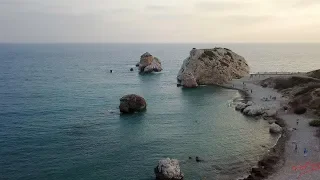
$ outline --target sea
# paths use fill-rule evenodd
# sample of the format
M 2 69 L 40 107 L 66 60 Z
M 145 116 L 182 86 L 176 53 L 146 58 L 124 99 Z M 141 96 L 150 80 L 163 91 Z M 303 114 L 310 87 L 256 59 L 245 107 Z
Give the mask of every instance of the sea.
M 278 137 L 269 134 L 268 130 L 269 124 L 265 121 L 246 117 L 234 110 L 234 102 L 242 99 L 238 91 L 205 85 L 195 89 L 184 89 L 176 86 L 176 77 L 182 63 L 192 48 L 203 48 L 226 47 L 241 55 L 247 60 L 252 72 L 280 71 L 293 72 L 304 72 L 320 68 L 320 44 L 238 44 L 0 44 L 0 179 L 8 180 L 155 180 L 154 170 L 159 160 L 166 157 L 178 159 L 186 180 L 230 180 L 245 176 L 249 171 L 276 141 Z M 128 115 L 119 114 L 119 99 L 126 94 L 139 94 L 147 100 L 147 112 Z M 140 75 L 135 65 L 145 51 L 161 59 L 163 72 L 144 75 Z M 195 162 L 196 155 L 204 161 Z M 135 68 L 132 73 L 129 68 Z

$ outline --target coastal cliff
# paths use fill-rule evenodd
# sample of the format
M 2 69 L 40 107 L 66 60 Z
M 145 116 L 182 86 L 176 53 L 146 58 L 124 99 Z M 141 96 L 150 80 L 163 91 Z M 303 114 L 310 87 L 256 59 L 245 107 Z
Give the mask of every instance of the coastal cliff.
M 178 85 L 179 84 L 187 88 L 196 87 L 199 85 L 223 84 L 234 79 L 239 79 L 249 74 L 249 67 L 245 59 L 241 56 L 226 48 L 202 49 L 195 49 L 195 48 L 190 51 L 190 56 L 185 59 L 177 76 Z

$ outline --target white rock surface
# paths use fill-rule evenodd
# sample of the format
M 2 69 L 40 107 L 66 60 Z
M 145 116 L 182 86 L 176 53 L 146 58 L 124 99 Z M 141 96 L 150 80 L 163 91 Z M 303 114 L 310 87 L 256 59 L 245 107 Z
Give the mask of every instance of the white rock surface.
M 175 159 L 166 158 L 159 161 L 158 165 L 155 169 L 155 172 L 157 179 L 162 180 L 179 180 L 183 179 L 184 176 L 182 172 L 181 171 L 179 164 L 179 161 Z
M 250 116 L 258 116 L 263 114 L 265 110 L 265 108 L 261 106 L 257 105 L 254 105 L 246 107 L 243 111 L 243 114 Z
M 273 109 L 269 109 L 268 111 L 267 109 L 263 115 L 265 117 L 275 117 L 277 113 L 277 110 Z
M 274 123 L 270 125 L 269 133 L 270 131 L 270 133 L 274 133 L 277 134 L 282 132 L 282 129 L 278 124 Z
M 185 59 L 182 65 L 177 77 L 178 83 L 182 85 L 187 84 L 207 85 L 212 84 L 223 84 L 233 79 L 238 79 L 244 76 L 249 74 L 249 67 L 245 59 L 237 54 L 228 49 L 224 48 L 215 48 L 213 49 L 195 49 L 191 50 L 190 55 L 187 59 Z M 193 79 L 188 77 L 195 77 Z M 184 82 L 188 80 L 188 83 Z M 194 80 L 191 82 L 189 81 Z
M 141 56 L 140 61 L 137 65 L 139 66 L 139 71 L 143 73 L 159 72 L 162 71 L 161 63 L 159 59 L 151 55 L 151 54 L 147 52 L 142 55 Z
M 235 108 L 237 111 L 243 111 L 246 107 L 250 106 L 248 104 L 240 102 L 240 103 L 237 104 Z

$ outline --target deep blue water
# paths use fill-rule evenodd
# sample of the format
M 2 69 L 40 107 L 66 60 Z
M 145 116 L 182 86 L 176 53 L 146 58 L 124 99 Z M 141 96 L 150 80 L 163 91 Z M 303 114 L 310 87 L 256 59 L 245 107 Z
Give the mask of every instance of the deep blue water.
M 134 179 L 149 180 L 154 179 L 153 170 L 159 159 L 166 157 L 179 159 L 187 180 L 207 177 L 207 179 L 232 179 L 244 174 L 259 158 L 267 150 L 261 145 L 272 146 L 276 139 L 268 134 L 268 123 L 244 117 L 227 104 L 240 97 L 239 92 L 213 87 L 201 87 L 197 89 L 183 89 L 176 87 L 176 76 L 183 61 L 193 47 L 202 48 L 214 47 L 216 45 L 202 44 L 54 44 L 0 44 L 0 179 L 97 179 L 120 180 Z M 251 66 L 251 71 L 307 71 L 320 67 L 318 44 L 284 44 L 280 45 L 266 44 L 228 44 L 219 46 L 228 47 L 246 58 Z M 123 95 L 132 93 L 142 95 L 149 104 L 145 113 L 130 115 L 122 115 L 118 113 L 119 100 Z M 164 70 L 160 73 L 143 76 L 138 74 L 137 69 L 133 72 L 128 71 L 139 61 L 140 55 L 147 51 L 160 58 Z M 189 156 L 198 156 L 206 161 L 198 164 L 192 160 L 187 160 Z M 114 71 L 111 75 L 109 69 Z

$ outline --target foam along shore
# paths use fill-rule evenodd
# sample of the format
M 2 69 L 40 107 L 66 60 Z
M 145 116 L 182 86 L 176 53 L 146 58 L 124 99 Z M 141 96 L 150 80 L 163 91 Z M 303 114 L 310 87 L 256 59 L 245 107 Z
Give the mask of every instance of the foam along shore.
M 240 90 L 246 94 L 254 104 L 269 109 L 277 110 L 275 118 L 278 124 L 280 124 L 284 128 L 284 132 L 274 147 L 267 151 L 265 157 L 258 162 L 257 167 L 253 167 L 249 176 L 243 179 L 258 179 L 279 180 L 296 179 L 298 178 L 302 180 L 312 180 L 319 179 L 320 175 L 320 170 L 315 170 L 311 171 L 311 167 L 308 168 L 309 172 L 295 168 L 293 167 L 306 167 L 304 165 L 309 162 L 312 163 L 320 163 L 320 154 L 319 150 L 320 140 L 315 135 L 317 128 L 309 127 L 308 122 L 314 119 L 313 114 L 301 115 L 297 115 L 290 111 L 283 110 L 283 106 L 287 106 L 289 100 L 275 90 L 270 88 L 264 88 L 257 83 L 260 81 L 269 77 L 257 75 L 252 77 L 245 77 L 241 79 L 233 81 L 226 85 L 227 87 Z M 304 155 L 304 149 L 307 148 L 307 155 Z M 296 124 L 298 118 L 299 120 L 298 125 Z

